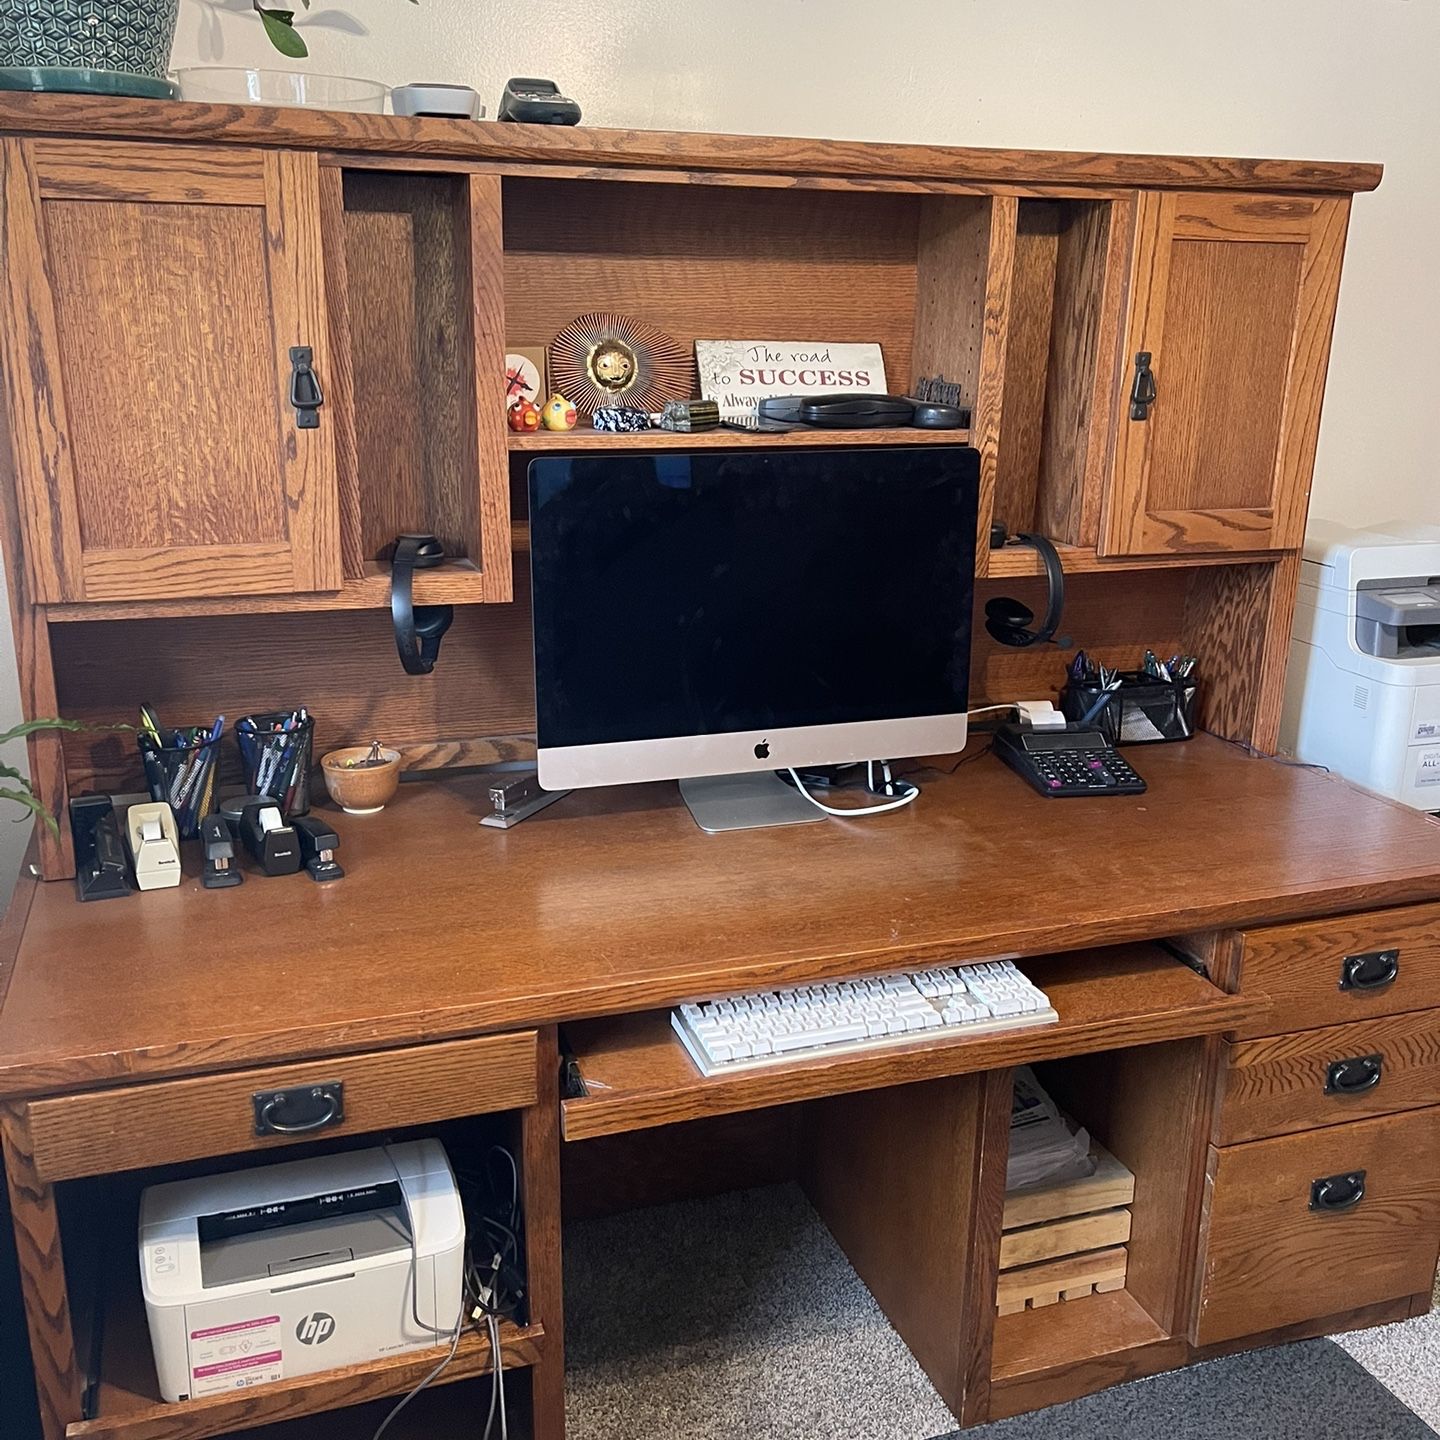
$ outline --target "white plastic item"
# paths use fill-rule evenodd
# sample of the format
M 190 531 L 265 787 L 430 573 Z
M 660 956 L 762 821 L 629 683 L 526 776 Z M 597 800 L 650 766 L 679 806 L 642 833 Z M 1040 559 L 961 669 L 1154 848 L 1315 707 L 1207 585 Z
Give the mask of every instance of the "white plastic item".
M 1424 811 L 1440 811 L 1440 529 L 1394 521 L 1365 532 L 1313 521 L 1307 537 L 1295 612 L 1280 740 L 1282 749 L 1303 761 L 1319 764 L 1368 789 Z
M 431 1139 L 220 1174 L 151 1187 L 142 1194 L 138 1240 L 142 1285 L 161 1395 L 169 1402 L 252 1387 L 276 1380 L 369 1361 L 398 1352 L 451 1343 L 462 1299 L 464 1224 L 458 1189 L 442 1145 Z
M 387 89 L 381 82 L 351 77 L 252 68 L 199 66 L 181 68 L 175 72 L 182 99 L 209 103 L 270 105 L 383 114 Z
M 397 116 L 425 116 L 477 120 L 484 117 L 485 112 L 478 93 L 468 86 L 453 84 L 413 82 L 391 91 L 391 108 Z

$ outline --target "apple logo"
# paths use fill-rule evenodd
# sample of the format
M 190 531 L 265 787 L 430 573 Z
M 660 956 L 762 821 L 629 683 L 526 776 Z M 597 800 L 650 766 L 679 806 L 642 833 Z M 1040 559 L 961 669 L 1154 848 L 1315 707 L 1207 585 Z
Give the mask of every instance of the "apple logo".
M 770 755 L 770 747 L 768 741 L 763 740 L 755 745 L 754 750 L 755 759 L 762 760 L 768 759 Z

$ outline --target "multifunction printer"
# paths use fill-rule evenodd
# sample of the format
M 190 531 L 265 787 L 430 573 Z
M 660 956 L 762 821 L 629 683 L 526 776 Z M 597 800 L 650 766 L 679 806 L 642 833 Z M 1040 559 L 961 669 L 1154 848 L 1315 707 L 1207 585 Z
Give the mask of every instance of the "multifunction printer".
M 139 1237 L 142 1284 L 161 1393 L 170 1402 L 249 1387 L 424 1346 L 449 1345 L 459 1320 L 465 1234 L 462 1207 L 454 1176 L 440 1142 L 429 1139 L 244 1170 L 151 1187 L 142 1196 Z
M 1440 811 L 1440 528 L 1395 521 L 1364 532 L 1312 521 L 1305 548 L 1294 620 L 1281 733 L 1281 748 L 1303 761 L 1320 764 L 1362 786 L 1424 811 Z

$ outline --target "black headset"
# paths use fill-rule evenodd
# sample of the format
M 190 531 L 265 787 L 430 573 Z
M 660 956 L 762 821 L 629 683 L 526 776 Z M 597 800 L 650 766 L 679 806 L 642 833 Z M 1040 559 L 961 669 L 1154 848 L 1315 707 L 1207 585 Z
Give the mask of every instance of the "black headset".
M 1065 578 L 1060 558 L 1053 543 L 1045 536 L 1029 533 L 1017 533 L 1012 539 L 1018 544 L 1031 547 L 1038 553 L 1045 567 L 1048 590 L 1046 614 L 1037 630 L 1028 629 L 1035 617 L 1032 610 L 1020 601 L 1009 597 L 995 597 L 988 601 L 985 608 L 987 633 L 999 643 L 1014 648 L 1023 648 L 1053 641 L 1062 620 L 1065 596 Z
M 404 534 L 396 541 L 391 570 L 391 611 L 397 648 L 401 662 L 407 673 L 417 675 L 432 673 L 437 659 L 441 640 L 453 621 L 453 605 L 413 606 L 413 571 L 438 566 L 445 558 L 443 548 L 434 535 Z

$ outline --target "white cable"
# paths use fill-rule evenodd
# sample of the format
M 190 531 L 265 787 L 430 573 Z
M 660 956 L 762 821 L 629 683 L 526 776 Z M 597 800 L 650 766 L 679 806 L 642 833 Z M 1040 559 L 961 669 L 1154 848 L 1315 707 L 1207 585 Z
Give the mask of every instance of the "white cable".
M 967 719 L 982 715 L 1004 711 L 1009 712 L 1018 711 L 1019 707 L 1015 702 L 988 705 L 970 710 L 966 712 Z
M 871 815 L 897 810 L 913 802 L 920 794 L 919 787 L 907 781 L 895 782 L 908 788 L 906 793 L 898 799 L 875 805 L 840 808 L 826 805 L 810 793 L 794 768 L 787 767 L 788 772 L 798 792 L 813 805 L 827 815 L 844 818 Z

